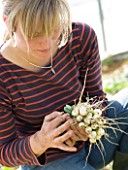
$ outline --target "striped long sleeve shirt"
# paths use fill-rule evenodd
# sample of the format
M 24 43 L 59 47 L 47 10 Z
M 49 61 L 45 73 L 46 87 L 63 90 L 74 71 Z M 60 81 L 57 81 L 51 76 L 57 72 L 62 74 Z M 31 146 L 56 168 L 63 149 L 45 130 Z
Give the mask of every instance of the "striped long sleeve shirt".
M 54 75 L 50 69 L 43 68 L 38 72 L 33 72 L 20 67 L 4 58 L 1 54 L 0 57 L 0 163 L 6 166 L 29 165 L 43 165 L 51 161 L 63 158 L 68 156 L 74 154 L 74 153 L 62 151 L 62 150 L 50 148 L 43 154 L 38 158 L 34 154 L 31 149 L 29 141 L 31 135 L 40 130 L 42 124 L 45 116 L 55 111 L 63 111 L 64 106 L 67 104 L 73 104 L 74 100 L 79 99 L 83 85 L 85 74 L 88 67 L 88 71 L 85 89 L 83 96 L 84 99 L 88 93 L 90 97 L 96 96 L 99 98 L 105 98 L 105 94 L 102 89 L 101 67 L 101 63 L 99 54 L 97 38 L 95 33 L 93 29 L 86 24 L 78 23 L 72 23 L 72 39 L 64 46 L 59 49 L 56 54 L 53 58 L 53 67 L 56 73 Z M 77 146 L 79 151 L 83 146 L 85 142 L 77 142 L 76 146 Z

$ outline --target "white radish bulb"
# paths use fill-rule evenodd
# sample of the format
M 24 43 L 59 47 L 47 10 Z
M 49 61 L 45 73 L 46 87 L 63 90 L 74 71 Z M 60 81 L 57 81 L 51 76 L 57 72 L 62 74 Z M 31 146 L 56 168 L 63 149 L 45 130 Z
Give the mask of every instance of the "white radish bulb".
M 90 109 L 91 107 L 91 105 L 89 104 L 85 106 L 87 107 L 85 108 Z
M 91 126 L 92 129 L 97 129 L 98 128 L 98 124 L 97 123 L 93 123 Z
M 84 118 L 84 122 L 89 125 L 91 121 L 91 119 L 89 118 Z
M 102 119 L 98 119 L 97 121 L 100 126 L 102 126 L 104 123 Z
M 97 112 L 96 114 L 94 110 L 94 114 L 93 119 L 96 119 L 100 117 L 100 116 Z
M 79 111 L 77 107 L 76 107 L 75 107 L 72 112 L 72 116 L 76 117 L 77 115 L 78 117 Z
M 91 131 L 92 133 L 92 128 L 90 127 L 86 127 L 85 130 L 85 132 L 89 134 Z
M 96 131 L 92 131 L 89 135 L 89 138 L 96 138 L 97 134 Z
M 105 130 L 103 128 L 99 128 L 97 132 L 98 135 L 103 136 L 105 134 Z
M 78 115 L 76 118 L 77 122 L 81 122 L 83 118 L 81 115 Z
M 90 143 L 96 143 L 96 139 L 95 138 L 91 138 L 89 139 Z
M 102 110 L 99 109 L 95 109 L 94 112 L 95 113 L 99 115 L 100 117 L 102 114 Z
M 101 140 L 101 137 L 103 136 L 97 135 L 96 138 L 96 140 Z
M 79 127 L 85 127 L 85 123 L 83 122 L 81 122 L 77 125 L 79 125 Z
M 81 116 L 85 116 L 87 113 L 86 107 L 81 107 L 80 110 L 80 114 Z
M 86 117 L 91 119 L 93 117 L 92 114 L 93 113 L 89 113 L 86 115 L 88 116 Z
M 87 103 L 87 102 L 85 102 L 83 103 L 86 108 L 88 104 Z
M 83 124 L 85 125 L 83 126 L 88 127 L 89 124 L 85 123 Z
M 97 121 L 93 119 L 91 119 L 91 124 L 97 123 Z

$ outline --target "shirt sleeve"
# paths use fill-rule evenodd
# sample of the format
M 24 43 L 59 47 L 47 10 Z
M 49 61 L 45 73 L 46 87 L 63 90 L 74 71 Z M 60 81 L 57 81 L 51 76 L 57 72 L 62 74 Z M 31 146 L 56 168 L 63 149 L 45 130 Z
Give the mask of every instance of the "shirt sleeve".
M 17 131 L 15 123 L 15 117 L 12 111 L 12 108 L 11 99 L 1 80 L 0 81 L 0 164 L 5 165 L 3 166 L 13 167 L 21 165 L 41 165 L 39 161 L 32 151 L 30 145 L 30 140 L 29 142 L 30 137 L 29 136 L 25 138 L 18 138 Z M 44 163 L 43 161 L 42 163 Z
M 104 93 L 102 83 L 102 66 L 99 51 L 98 42 L 97 37 L 95 32 L 89 25 L 85 24 L 81 24 L 80 27 L 79 32 L 80 30 L 80 54 L 82 62 L 80 69 L 80 79 L 82 83 L 83 84 L 84 84 L 85 74 L 86 76 L 86 81 L 85 88 L 83 96 L 83 99 L 85 99 L 87 95 L 88 96 L 91 98 L 92 97 L 96 97 L 95 100 L 104 100 L 103 104 L 102 105 L 104 108 L 107 104 L 107 102 L 106 93 Z

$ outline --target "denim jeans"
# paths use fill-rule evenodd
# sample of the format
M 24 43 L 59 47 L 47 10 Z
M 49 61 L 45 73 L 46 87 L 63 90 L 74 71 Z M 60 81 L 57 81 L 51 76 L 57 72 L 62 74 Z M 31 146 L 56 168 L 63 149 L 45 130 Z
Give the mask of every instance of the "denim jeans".
M 116 94 L 116 95 L 112 98 L 116 100 L 112 100 L 108 103 L 112 103 L 109 107 L 107 111 L 107 117 L 112 118 L 116 118 L 114 117 L 120 118 L 120 122 L 124 122 L 125 123 L 118 126 L 117 125 L 113 126 L 118 129 L 120 129 L 119 128 L 127 133 L 127 134 L 124 133 L 117 130 L 114 131 L 110 129 L 106 130 L 109 135 L 108 141 L 106 138 L 104 138 L 102 139 L 103 149 L 101 149 L 103 154 L 102 156 L 100 149 L 95 145 L 93 145 L 88 161 L 95 169 L 100 169 L 107 164 L 111 162 L 114 158 L 116 150 L 123 152 L 128 153 L 128 113 L 128 88 L 126 89 L 125 89 Z M 88 143 L 85 143 L 85 152 L 87 156 L 89 145 Z M 100 148 L 102 148 L 101 146 Z
M 128 153 L 128 142 L 127 142 L 127 146 L 125 142 L 128 140 L 128 135 L 120 132 L 121 131 L 116 130 L 114 131 L 110 129 L 107 130 L 108 136 L 109 134 L 108 140 L 104 137 L 102 138 L 102 142 L 103 146 L 99 148 L 95 145 L 93 145 L 90 153 L 89 155 L 88 162 L 85 166 L 85 161 L 89 151 L 89 142 L 85 142 L 85 146 L 83 150 L 82 150 L 74 156 L 70 156 L 64 159 L 55 161 L 48 164 L 44 166 L 23 166 L 22 165 L 21 170 L 91 170 L 100 169 L 113 160 L 116 150 L 119 150 Z M 126 124 L 128 121 L 128 89 L 124 89 L 126 90 L 121 91 L 117 94 L 114 97 L 109 103 L 111 103 L 111 104 L 108 108 L 107 113 L 107 117 L 112 118 L 116 118 L 114 117 L 121 118 L 119 122 L 124 122 L 124 124 L 119 125 L 120 126 L 115 125 L 114 127 L 118 129 L 120 128 L 121 130 L 126 131 L 128 132 L 128 125 Z
M 83 148 L 82 150 L 78 152 L 78 153 L 73 156 L 70 156 L 64 159 L 60 160 L 54 161 L 45 165 L 46 166 L 23 166 L 18 170 L 96 170 L 88 164 L 85 164 L 85 151 Z

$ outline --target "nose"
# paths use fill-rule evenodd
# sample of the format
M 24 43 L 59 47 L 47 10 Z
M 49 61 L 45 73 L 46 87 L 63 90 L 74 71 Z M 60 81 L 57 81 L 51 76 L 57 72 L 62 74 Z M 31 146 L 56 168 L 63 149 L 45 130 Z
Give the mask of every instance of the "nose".
M 51 42 L 50 38 L 41 38 L 39 41 L 39 45 L 44 47 L 44 46 L 48 48 L 50 48 L 51 44 Z

